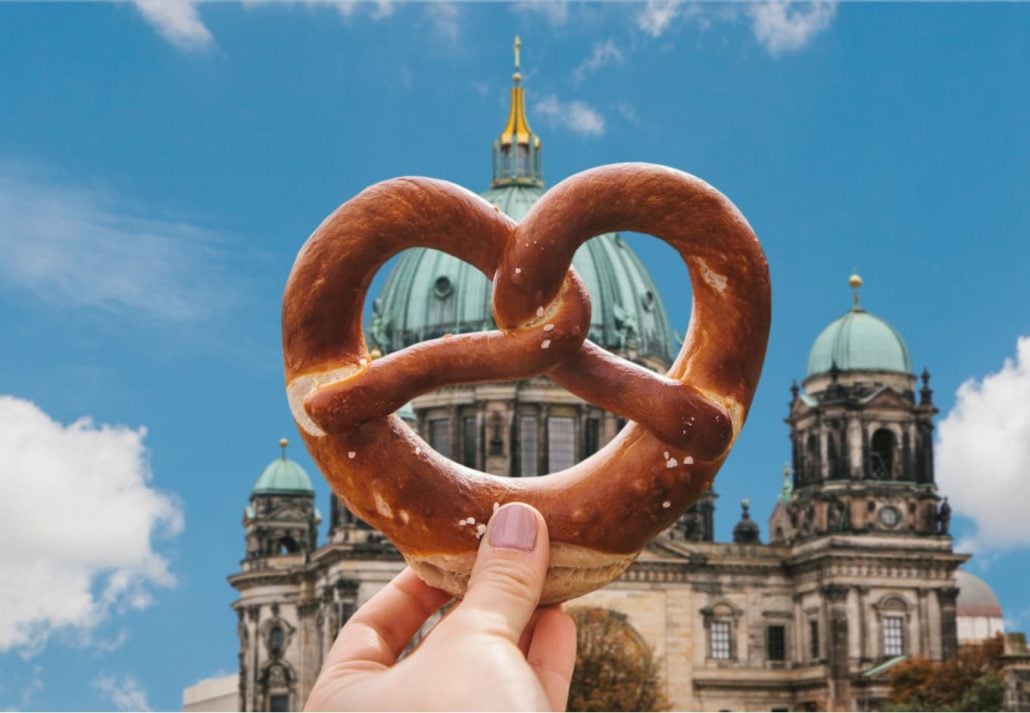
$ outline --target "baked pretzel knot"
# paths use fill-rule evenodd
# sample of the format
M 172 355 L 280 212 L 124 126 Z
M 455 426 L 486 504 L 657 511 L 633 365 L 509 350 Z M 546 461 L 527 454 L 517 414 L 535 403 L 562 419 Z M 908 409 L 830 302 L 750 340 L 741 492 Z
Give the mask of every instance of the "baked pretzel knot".
M 770 285 L 764 254 L 746 220 L 724 196 L 699 179 L 673 169 L 647 164 L 618 164 L 581 172 L 547 191 L 519 225 L 473 193 L 452 184 L 424 178 L 401 178 L 374 185 L 337 209 L 318 227 L 299 253 L 286 287 L 283 310 L 285 376 L 290 409 L 312 456 L 335 491 L 356 515 L 386 534 L 425 581 L 458 596 L 463 594 L 485 524 L 498 506 L 518 499 L 541 510 L 552 539 L 550 569 L 541 602 L 554 603 L 600 588 L 623 571 L 651 538 L 672 524 L 708 488 L 742 426 L 760 375 L 770 323 Z M 576 395 L 632 421 L 606 447 L 572 468 L 540 478 L 496 477 L 459 465 L 434 451 L 393 413 L 413 397 L 449 384 L 529 378 L 544 373 Z M 685 345 L 664 377 L 618 358 L 586 340 L 590 317 L 589 295 L 570 263 L 577 248 L 594 235 L 629 230 L 653 234 L 677 249 L 690 273 L 695 300 Z M 392 255 L 415 246 L 443 250 L 472 264 L 494 281 L 493 310 L 498 330 L 441 337 L 371 360 L 362 332 L 363 303 L 374 274 Z

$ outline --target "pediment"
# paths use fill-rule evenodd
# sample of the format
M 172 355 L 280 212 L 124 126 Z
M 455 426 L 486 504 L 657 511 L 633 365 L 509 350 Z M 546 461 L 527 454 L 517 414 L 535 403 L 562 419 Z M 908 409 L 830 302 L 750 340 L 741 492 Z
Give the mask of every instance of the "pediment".
M 884 386 L 860 401 L 864 407 L 886 407 L 910 410 L 913 405 L 912 401 L 892 387 L 888 386 Z

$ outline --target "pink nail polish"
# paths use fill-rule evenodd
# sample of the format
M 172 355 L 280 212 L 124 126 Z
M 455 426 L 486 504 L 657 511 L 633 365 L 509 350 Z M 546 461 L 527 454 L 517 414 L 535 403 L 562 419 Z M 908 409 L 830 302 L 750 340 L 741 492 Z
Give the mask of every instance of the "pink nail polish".
M 530 551 L 534 548 L 537 532 L 537 519 L 533 511 L 522 504 L 514 503 L 503 507 L 495 513 L 489 524 L 489 540 L 491 545 L 495 547 L 516 549 Z

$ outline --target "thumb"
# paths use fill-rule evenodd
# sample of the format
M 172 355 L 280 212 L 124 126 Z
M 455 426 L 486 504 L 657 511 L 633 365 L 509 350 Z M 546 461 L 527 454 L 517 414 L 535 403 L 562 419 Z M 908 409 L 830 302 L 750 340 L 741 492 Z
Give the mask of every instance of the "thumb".
M 510 503 L 496 511 L 492 517 L 481 543 L 464 600 L 455 613 L 459 619 L 474 621 L 477 627 L 485 627 L 517 644 L 522 633 L 538 604 L 549 562 L 549 539 L 545 521 L 536 509 L 523 503 Z

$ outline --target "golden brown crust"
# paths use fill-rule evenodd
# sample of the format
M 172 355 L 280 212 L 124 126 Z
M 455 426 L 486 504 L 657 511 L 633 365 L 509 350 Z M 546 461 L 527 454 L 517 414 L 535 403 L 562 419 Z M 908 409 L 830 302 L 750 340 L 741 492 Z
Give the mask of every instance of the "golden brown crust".
M 571 596 L 587 582 L 599 587 L 622 570 L 609 562 L 628 562 L 651 538 L 678 518 L 709 485 L 741 428 L 757 384 L 769 331 L 770 291 L 765 256 L 746 221 L 728 200 L 704 182 L 676 170 L 645 164 L 622 164 L 590 170 L 567 179 L 544 194 L 519 226 L 470 191 L 431 179 L 398 179 L 373 186 L 336 210 L 314 233 L 299 255 L 288 282 L 283 307 L 284 360 L 290 405 L 309 449 L 332 487 L 358 516 L 383 531 L 412 562 L 424 563 L 426 573 L 438 562 L 468 562 L 495 507 L 514 500 L 528 502 L 543 512 L 553 541 L 593 555 L 608 579 L 576 578 L 556 565 L 549 575 L 549 592 L 555 601 Z M 601 451 L 566 471 L 541 478 L 521 479 L 489 476 L 454 463 L 433 451 L 392 413 L 414 396 L 450 383 L 521 378 L 544 373 L 583 398 L 634 421 Z M 680 253 L 691 275 L 694 296 L 693 313 L 684 348 L 664 378 L 616 358 L 585 339 L 589 323 L 589 297 L 570 264 L 575 250 L 591 236 L 621 230 L 645 231 L 666 241 Z M 443 250 L 473 264 L 494 280 L 494 314 L 500 330 L 432 340 L 371 362 L 361 331 L 363 302 L 373 275 L 393 254 L 415 245 Z M 444 579 L 459 583 L 464 573 L 457 571 Z

